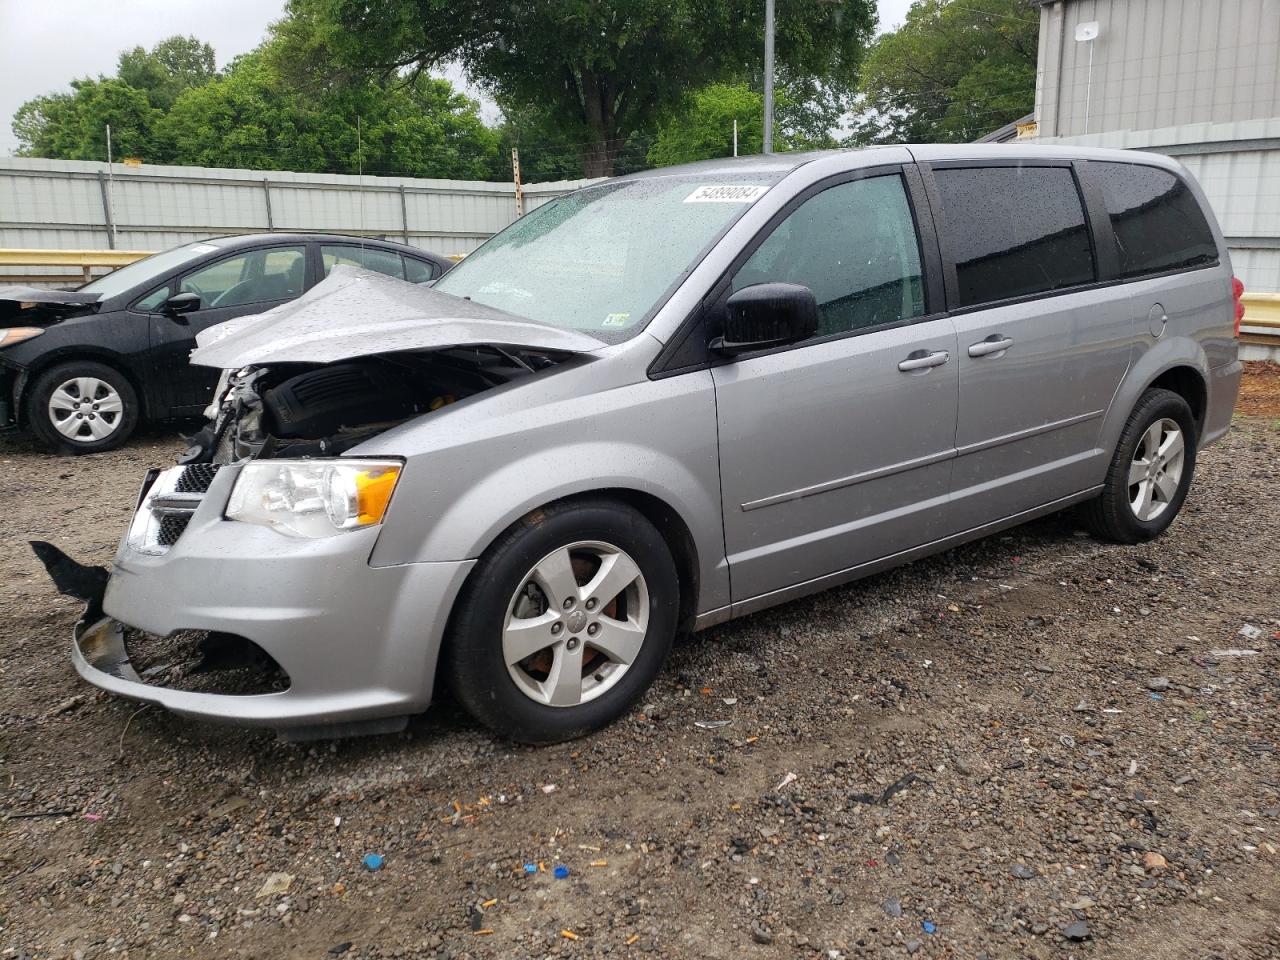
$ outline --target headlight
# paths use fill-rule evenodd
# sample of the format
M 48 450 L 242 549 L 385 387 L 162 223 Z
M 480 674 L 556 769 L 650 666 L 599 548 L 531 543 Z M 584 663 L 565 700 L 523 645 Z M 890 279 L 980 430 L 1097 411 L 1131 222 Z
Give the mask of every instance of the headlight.
M 43 327 L 13 327 L 11 328 L 0 329 L 0 347 L 9 346 L 33 338 L 45 332 Z
M 305 461 L 257 461 L 245 465 L 238 476 L 225 513 L 227 519 L 263 525 L 289 535 L 306 538 L 321 538 L 335 535 L 340 532 L 375 525 L 382 521 L 400 474 L 401 464 L 395 461 L 342 459 Z

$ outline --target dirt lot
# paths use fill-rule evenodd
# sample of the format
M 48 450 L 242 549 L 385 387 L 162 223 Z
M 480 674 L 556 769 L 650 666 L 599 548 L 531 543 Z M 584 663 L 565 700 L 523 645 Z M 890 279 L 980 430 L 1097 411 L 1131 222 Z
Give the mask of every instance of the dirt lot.
M 0 439 L 3 577 L 0 592 L 0 957 L 505 957 L 584 956 L 703 958 L 954 957 L 1259 958 L 1280 956 L 1280 420 L 1250 415 L 1204 457 L 1182 518 L 1160 542 L 1130 549 L 1096 544 L 1059 517 L 701 635 L 680 646 L 645 706 L 615 727 L 576 744 L 534 751 L 495 741 L 445 703 L 397 736 L 309 746 L 286 746 L 267 734 L 193 724 L 95 692 L 75 677 L 66 652 L 77 605 L 54 593 L 23 541 L 44 537 L 86 561 L 109 562 L 145 466 L 170 459 L 178 442 L 157 433 L 116 454 L 76 460 L 48 458 L 17 438 Z M 368 852 L 386 860 L 377 872 L 361 865 Z

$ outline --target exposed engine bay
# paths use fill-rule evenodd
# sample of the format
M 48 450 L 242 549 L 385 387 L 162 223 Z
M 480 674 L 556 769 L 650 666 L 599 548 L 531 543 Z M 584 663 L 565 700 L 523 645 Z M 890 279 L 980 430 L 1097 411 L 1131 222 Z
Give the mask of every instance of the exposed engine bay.
M 497 347 L 465 347 L 422 353 L 402 353 L 368 356 L 329 364 L 283 363 L 245 367 L 225 374 L 219 384 L 210 424 L 191 438 L 191 445 L 178 462 L 226 464 L 262 458 L 335 456 L 393 426 L 554 365 L 556 361 L 544 353 L 512 353 Z

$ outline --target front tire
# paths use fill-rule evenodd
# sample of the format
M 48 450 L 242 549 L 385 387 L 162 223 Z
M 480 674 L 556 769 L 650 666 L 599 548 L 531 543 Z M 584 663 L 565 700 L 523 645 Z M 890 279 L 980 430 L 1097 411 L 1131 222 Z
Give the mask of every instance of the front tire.
M 1151 540 L 1163 533 L 1172 524 L 1185 500 L 1194 472 L 1198 434 L 1195 419 L 1185 399 L 1168 389 L 1148 389 L 1140 398 L 1125 424 L 1106 476 L 1102 493 L 1081 508 L 1081 519 L 1089 531 L 1100 538 L 1123 544 L 1134 544 Z
M 647 689 L 663 665 L 677 630 L 680 586 L 671 552 L 661 534 L 638 510 L 619 502 L 592 499 L 560 502 L 534 512 L 518 521 L 485 552 L 471 575 L 452 620 L 444 654 L 445 675 L 454 694 L 475 719 L 501 735 L 529 744 L 550 744 L 579 737 L 620 718 Z
M 26 423 L 39 440 L 53 452 L 76 454 L 96 453 L 114 449 L 122 445 L 135 430 L 139 417 L 139 406 L 136 394 L 127 378 L 116 369 L 101 363 L 90 361 L 73 361 L 56 365 L 40 374 L 28 390 L 25 414 Z

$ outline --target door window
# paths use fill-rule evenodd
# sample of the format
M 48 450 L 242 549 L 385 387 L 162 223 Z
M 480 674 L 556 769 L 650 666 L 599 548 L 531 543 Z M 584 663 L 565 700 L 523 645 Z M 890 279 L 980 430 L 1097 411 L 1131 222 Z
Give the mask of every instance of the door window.
M 733 290 L 764 282 L 789 282 L 812 289 L 819 306 L 818 338 L 923 316 L 925 309 L 920 249 L 902 176 L 890 175 L 843 182 L 811 197 L 779 224 L 740 269 L 733 281 Z
M 179 292 L 193 292 L 201 296 L 201 309 L 239 306 L 254 303 L 290 299 L 302 294 L 305 268 L 305 248 L 300 245 L 249 251 L 217 262 L 186 275 L 179 283 Z
M 385 274 L 400 279 L 405 279 L 404 265 L 398 252 L 369 247 L 364 248 L 348 245 L 322 245 L 321 250 L 325 276 L 327 276 L 334 265 L 341 264 L 355 266 Z
M 1119 276 L 1127 278 L 1216 262 L 1218 256 L 1215 241 L 1198 202 L 1185 182 L 1167 171 L 1156 168 L 1117 162 L 1090 162 L 1088 166 L 1089 176 L 1099 185 L 1116 239 L 1119 258 Z
M 944 245 L 955 264 L 961 306 L 969 306 L 1060 289 L 1093 281 L 1095 276 L 1091 244 L 1080 197 L 1070 168 L 1002 166 L 981 168 L 946 168 L 933 171 L 942 207 Z

